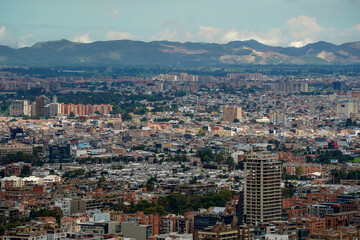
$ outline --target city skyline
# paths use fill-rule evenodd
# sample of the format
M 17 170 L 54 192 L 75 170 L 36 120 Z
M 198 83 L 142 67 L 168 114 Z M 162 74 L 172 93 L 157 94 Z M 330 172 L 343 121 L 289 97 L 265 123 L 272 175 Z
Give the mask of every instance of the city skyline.
M 92 0 L 84 2 L 83 0 L 73 1 L 43 1 L 39 0 L 29 1 L 14 1 L 2 0 L 0 12 L 0 44 L 16 48 L 30 46 L 37 42 L 66 39 L 76 42 L 88 42 L 125 39 L 146 41 L 163 40 L 186 42 L 207 42 L 226 43 L 231 41 L 253 39 L 265 44 L 276 46 L 291 46 L 300 47 L 310 43 L 322 40 L 338 44 L 360 40 L 360 17 L 357 13 L 360 9 L 360 2 L 355 0 L 340 1 L 336 0 L 327 1 L 323 0 L 313 1 L 278 0 L 268 1 L 263 0 L 255 1 L 187 1 L 174 0 L 170 3 L 162 0 L 150 1 L 139 0 L 135 1 L 102 1 Z
M 78 0 L 0 0 L 0 240 L 327 240 L 331 239 L 360 240 L 360 0 Z

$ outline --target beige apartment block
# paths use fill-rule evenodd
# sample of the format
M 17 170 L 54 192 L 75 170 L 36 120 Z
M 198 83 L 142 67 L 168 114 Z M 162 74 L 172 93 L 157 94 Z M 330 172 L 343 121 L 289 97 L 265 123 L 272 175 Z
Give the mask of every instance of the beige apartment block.
M 282 205 L 281 186 L 281 165 L 279 161 L 277 161 L 277 155 L 269 152 L 257 152 L 247 156 L 244 167 L 245 173 L 244 198 L 244 210 L 246 217 L 246 222 L 251 224 L 266 223 L 273 221 L 277 221 L 281 220 Z
M 242 109 L 241 107 L 231 106 L 224 106 L 223 111 L 223 121 L 229 122 L 233 122 L 235 119 L 239 120 L 240 123 L 242 119 Z

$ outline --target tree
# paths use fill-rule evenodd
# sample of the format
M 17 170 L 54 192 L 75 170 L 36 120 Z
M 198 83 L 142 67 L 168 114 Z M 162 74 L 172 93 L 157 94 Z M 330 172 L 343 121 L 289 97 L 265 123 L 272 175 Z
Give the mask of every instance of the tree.
M 0 235 L 4 235 L 5 231 L 9 230 L 4 226 L 0 226 Z
M 230 156 L 228 158 L 227 156 L 226 163 L 229 167 L 230 169 L 234 167 L 235 163 L 234 159 Z
M 229 190 L 223 189 L 225 190 L 221 190 L 218 195 L 226 202 L 230 200 L 233 196 L 233 193 Z
M 155 178 L 154 177 L 150 178 L 147 182 L 147 184 L 149 184 L 153 185 L 153 184 L 158 182 L 159 181 Z
M 146 184 L 146 190 L 149 192 L 151 192 L 155 190 L 155 189 L 154 185 L 150 184 Z
M 220 163 L 224 160 L 224 156 L 221 154 L 215 154 L 215 161 Z
M 116 204 L 111 208 L 116 211 L 121 211 L 126 212 L 128 211 L 128 207 L 124 204 L 123 203 L 120 203 Z
M 304 174 L 304 170 L 303 166 L 300 165 L 296 167 L 295 170 L 295 174 L 298 176 Z
M 312 163 L 313 161 L 313 160 L 310 156 L 306 156 L 306 162 L 308 163 Z
M 205 136 L 205 131 L 203 129 L 199 129 L 198 134 L 196 135 L 201 136 Z
M 195 175 L 189 182 L 189 184 L 196 184 L 197 182 L 197 178 Z
M 206 162 L 206 163 L 211 161 L 211 158 L 207 155 L 205 155 L 203 159 L 202 157 L 202 162 Z
M 97 188 L 99 188 L 104 181 L 106 181 L 106 179 L 103 175 L 102 177 L 100 177 L 97 184 Z
M 33 147 L 33 153 L 35 156 L 39 156 L 43 154 L 43 146 L 35 146 L 37 147 Z
M 31 172 L 31 168 L 27 165 L 24 165 L 21 170 L 20 176 L 23 177 L 25 177 L 30 176 Z
M 164 207 L 162 206 L 156 205 L 156 206 L 148 208 L 144 210 L 144 214 L 153 214 L 166 215 L 166 212 Z
M 244 170 L 244 162 L 246 160 L 242 160 L 244 161 L 239 162 L 238 163 L 235 167 L 236 170 Z
M 59 212 L 56 210 L 54 210 L 42 209 L 38 211 L 32 210 L 31 210 L 29 215 L 30 219 L 34 219 L 38 217 L 52 217 L 56 218 L 57 223 L 60 224 L 60 221 L 62 217 L 62 215 L 61 211 Z
M 198 150 L 197 156 L 200 157 L 202 163 L 203 162 L 209 162 L 213 160 L 214 160 L 214 155 L 211 150 L 212 149 L 207 148 L 206 149 L 202 149 Z
M 65 172 L 65 174 L 61 177 L 66 178 L 76 178 L 80 176 L 84 176 L 85 172 L 85 169 L 77 169 L 75 170 Z

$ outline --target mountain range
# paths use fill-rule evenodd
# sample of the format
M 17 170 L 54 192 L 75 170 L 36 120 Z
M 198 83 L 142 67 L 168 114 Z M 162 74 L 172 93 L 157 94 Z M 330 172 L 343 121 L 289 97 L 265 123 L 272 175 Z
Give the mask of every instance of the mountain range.
M 183 43 L 178 42 L 160 41 L 147 42 L 127 40 L 101 41 L 90 43 L 77 43 L 66 40 L 39 42 L 30 47 L 16 49 L 0 45 L 0 65 L 52 66 L 57 66 L 86 65 L 90 66 L 99 65 L 152 65 L 195 66 L 214 66 L 229 65 L 252 64 L 296 64 L 300 65 L 305 64 L 360 64 L 360 42 L 353 42 L 337 45 L 322 41 L 310 44 L 300 48 L 292 47 L 276 47 L 265 45 L 254 40 L 242 41 L 234 41 L 226 44 L 206 43 L 193 43 L 189 42 Z

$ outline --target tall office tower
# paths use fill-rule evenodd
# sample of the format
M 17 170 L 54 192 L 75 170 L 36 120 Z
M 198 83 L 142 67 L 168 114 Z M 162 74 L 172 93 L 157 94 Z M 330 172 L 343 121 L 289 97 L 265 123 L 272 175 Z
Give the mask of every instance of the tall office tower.
M 247 223 L 251 224 L 262 223 L 268 223 L 271 221 L 281 221 L 282 206 L 281 185 L 281 165 L 279 161 L 277 161 L 277 155 L 269 152 L 257 152 L 249 155 L 246 159 L 244 167 L 245 174 L 244 195 L 244 211 Z
M 35 101 L 36 103 L 35 108 L 36 108 L 35 112 L 36 116 L 40 116 L 44 117 L 45 116 L 45 112 L 46 98 L 45 96 L 38 96 L 40 97 L 36 97 Z
M 231 106 L 224 106 L 223 109 L 223 121 L 232 122 L 234 122 L 235 119 L 239 120 L 240 123 L 241 121 L 242 116 L 242 111 L 241 107 Z

